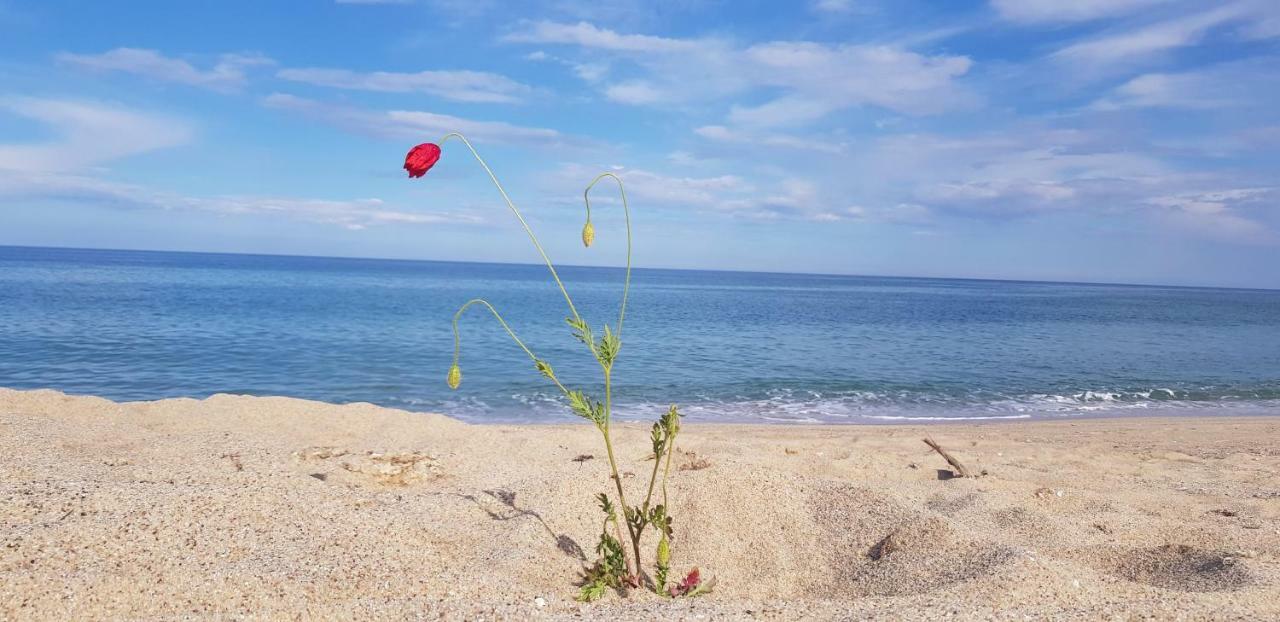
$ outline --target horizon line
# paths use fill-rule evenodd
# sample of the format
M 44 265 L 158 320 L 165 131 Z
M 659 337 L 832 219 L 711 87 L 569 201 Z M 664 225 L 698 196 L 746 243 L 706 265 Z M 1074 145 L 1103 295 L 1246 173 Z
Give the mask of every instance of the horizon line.
M 971 281 L 1009 283 L 1101 286 L 1200 289 L 1277 292 L 1280 288 L 1150 283 L 1050 280 L 980 277 L 873 274 L 749 270 L 741 269 L 679 268 L 640 266 L 633 266 L 637 270 L 661 270 L 687 272 L 715 272 L 741 274 L 761 274 L 785 276 L 811 276 L 828 277 Z M 309 255 L 299 254 L 130 248 L 104 248 L 61 246 L 38 246 L 11 244 L 0 244 L 0 248 L 84 251 L 185 254 L 192 255 L 214 255 L 311 259 L 335 259 L 365 261 L 420 263 L 463 263 L 514 266 L 545 267 L 546 264 L 499 261 L 488 261 L 354 256 L 342 255 Z M 624 266 L 557 264 L 561 268 L 575 268 L 624 269 Z

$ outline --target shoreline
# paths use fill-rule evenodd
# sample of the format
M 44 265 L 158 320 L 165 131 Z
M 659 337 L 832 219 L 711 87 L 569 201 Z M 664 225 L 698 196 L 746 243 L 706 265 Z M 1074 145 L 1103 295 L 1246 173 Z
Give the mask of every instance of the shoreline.
M 362 404 L 335 405 L 287 398 L 230 396 L 124 403 L 58 392 L 0 390 L 0 617 L 17 619 L 223 617 L 518 619 L 770 619 L 876 617 L 919 619 L 1123 618 L 1262 619 L 1280 617 L 1276 588 L 1280 583 L 1280 417 L 1148 417 L 874 425 L 686 423 L 673 473 L 674 575 L 696 565 L 719 580 L 713 594 L 675 602 L 640 592 L 579 605 L 574 584 L 593 552 L 599 518 L 590 496 L 609 488 L 597 432 L 588 424 L 484 425 Z M 615 427 L 624 485 L 634 490 L 646 465 L 647 425 L 626 423 Z M 984 477 L 940 479 L 947 464 L 920 441 L 928 434 Z M 887 540 L 894 552 L 875 559 Z
M 1220 420 L 1280 417 L 1280 400 L 1261 400 L 1256 403 L 1236 401 L 1199 404 L 1182 402 L 1175 406 L 1154 406 L 1095 408 L 1055 414 L 1012 412 L 998 412 L 987 415 L 969 415 L 969 411 L 958 408 L 935 408 L 929 412 L 962 411 L 966 413 L 954 417 L 927 415 L 921 416 L 874 414 L 828 420 L 771 418 L 708 420 L 686 416 L 685 425 L 789 427 L 804 426 L 861 427 L 952 425 L 1086 421 L 1113 419 L 1207 419 Z M 296 400 L 330 406 L 368 406 L 418 415 L 441 416 L 460 423 L 484 427 L 495 426 L 571 426 L 585 424 L 583 420 L 564 415 L 551 420 L 523 420 L 498 417 L 491 419 L 454 416 L 431 410 L 419 410 L 364 401 L 332 402 L 301 397 L 217 392 L 204 397 L 180 396 L 133 400 L 118 400 L 89 393 L 71 392 L 53 388 L 16 388 L 0 386 L 0 391 L 24 392 L 28 393 L 47 391 L 71 397 L 105 399 L 121 406 L 154 404 L 175 400 L 203 401 L 224 397 Z M 615 415 L 615 423 L 630 425 L 649 425 L 653 418 Z M 652 408 L 655 417 L 666 407 Z

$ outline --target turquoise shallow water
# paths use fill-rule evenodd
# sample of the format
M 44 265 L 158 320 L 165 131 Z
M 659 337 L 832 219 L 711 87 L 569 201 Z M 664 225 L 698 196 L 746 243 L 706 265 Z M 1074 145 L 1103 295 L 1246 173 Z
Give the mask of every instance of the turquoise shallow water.
M 1160 413 L 1280 414 L 1280 291 L 655 270 L 637 269 L 623 347 L 615 372 L 619 416 L 651 418 L 667 403 L 680 403 L 692 421 L 873 422 L 967 418 L 1033 418 Z M 225 392 L 284 395 L 335 402 L 367 401 L 412 410 L 442 412 L 475 421 L 560 421 L 572 418 L 522 353 L 481 309 L 473 308 L 463 323 L 463 388 L 453 393 L 442 382 L 453 349 L 449 321 L 456 306 L 477 295 L 491 300 L 538 355 L 550 361 L 567 384 L 595 390 L 599 369 L 567 331 L 564 302 L 542 266 L 0 247 L 0 387 L 58 389 L 128 401 Z M 593 326 L 615 319 L 622 270 L 568 267 L 561 274 Z

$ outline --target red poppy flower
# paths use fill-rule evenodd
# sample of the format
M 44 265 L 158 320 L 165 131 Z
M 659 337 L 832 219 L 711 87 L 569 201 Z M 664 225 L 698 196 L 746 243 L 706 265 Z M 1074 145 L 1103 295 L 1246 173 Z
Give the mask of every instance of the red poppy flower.
M 409 177 L 414 178 L 422 177 L 429 169 L 433 167 L 440 158 L 441 150 L 438 145 L 430 143 L 423 143 L 412 148 L 406 155 L 404 169 L 408 171 Z

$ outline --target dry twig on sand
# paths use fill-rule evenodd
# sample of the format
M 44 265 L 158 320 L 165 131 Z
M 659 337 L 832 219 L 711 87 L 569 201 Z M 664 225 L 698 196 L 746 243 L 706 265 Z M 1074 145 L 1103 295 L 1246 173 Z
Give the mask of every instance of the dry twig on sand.
M 960 461 L 945 450 L 936 442 L 931 438 L 927 437 L 922 440 L 948 462 L 953 468 L 954 475 L 957 477 L 973 477 L 973 475 Z

